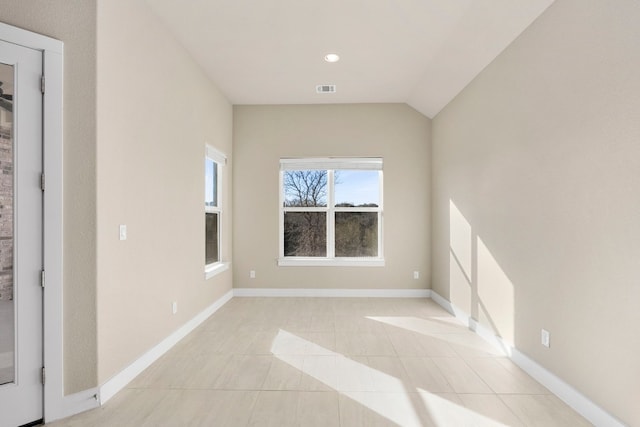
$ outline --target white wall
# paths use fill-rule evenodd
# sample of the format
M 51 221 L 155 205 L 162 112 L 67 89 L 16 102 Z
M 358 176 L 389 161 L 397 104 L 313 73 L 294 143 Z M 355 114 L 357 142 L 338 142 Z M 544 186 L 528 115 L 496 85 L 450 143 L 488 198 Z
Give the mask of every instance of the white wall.
M 106 0 L 98 2 L 97 71 L 97 252 L 98 288 L 97 296 L 98 382 L 102 384 L 230 290 L 232 285 L 231 269 L 208 280 L 204 280 L 204 166 L 205 144 L 209 143 L 229 156 L 224 202 L 226 208 L 223 223 L 224 253 L 231 254 L 232 107 L 186 52 L 172 37 L 142 0 Z M 119 224 L 128 225 L 127 241 L 119 241 Z M 177 315 L 171 314 L 174 300 L 178 303 Z
M 425 289 L 429 287 L 430 267 L 429 203 L 430 171 L 430 120 L 404 104 L 362 104 L 354 105 L 234 106 L 234 115 L 234 286 L 240 288 L 331 288 L 354 289 Z M 279 160 L 283 157 L 327 157 L 331 156 L 370 157 L 382 156 L 384 160 L 384 245 L 385 267 L 277 267 L 276 262 L 279 251 Z M 415 269 L 421 272 L 420 280 L 412 279 Z M 249 279 L 249 270 L 256 270 L 256 279 Z
M 640 199 L 638 191 L 640 183 L 640 3 L 634 0 L 558 0 L 433 120 L 433 290 L 445 296 L 528 355 L 627 424 L 640 426 L 640 337 L 638 333 L 640 290 Z M 541 327 L 551 332 L 551 349 L 540 344 Z

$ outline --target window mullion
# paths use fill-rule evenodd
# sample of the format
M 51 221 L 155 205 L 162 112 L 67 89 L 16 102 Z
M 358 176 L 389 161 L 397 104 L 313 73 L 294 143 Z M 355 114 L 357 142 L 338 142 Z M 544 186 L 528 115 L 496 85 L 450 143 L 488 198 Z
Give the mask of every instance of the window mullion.
M 216 184 L 217 188 L 216 193 L 216 205 L 218 213 L 217 218 L 218 222 L 217 227 L 218 238 L 216 243 L 218 248 L 218 262 L 221 262 L 223 259 L 222 246 L 222 211 L 223 205 L 222 201 L 223 189 L 223 184 L 222 179 L 223 171 L 222 171 L 224 163 L 217 162 L 216 173 Z
M 327 244 L 327 258 L 335 258 L 335 211 L 334 192 L 335 184 L 334 170 L 327 170 L 327 184 L 328 188 L 327 195 Z
M 378 217 L 378 257 L 383 257 L 384 240 L 383 231 L 384 229 L 383 224 L 384 218 L 384 209 L 383 178 L 383 170 L 378 170 L 379 194 Z
M 279 186 L 280 190 L 279 203 L 279 255 L 280 259 L 284 258 L 284 184 L 284 174 L 281 169 L 279 176 Z

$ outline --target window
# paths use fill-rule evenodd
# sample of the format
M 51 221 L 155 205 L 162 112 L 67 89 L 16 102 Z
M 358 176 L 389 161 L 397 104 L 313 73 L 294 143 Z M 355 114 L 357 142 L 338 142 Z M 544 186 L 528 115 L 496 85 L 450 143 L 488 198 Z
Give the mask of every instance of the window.
M 221 219 L 223 214 L 222 199 L 222 172 L 226 163 L 226 155 L 207 145 L 205 157 L 205 276 L 208 278 L 227 268 L 229 265 L 222 262 L 221 246 Z
M 280 243 L 279 266 L 317 265 L 350 266 L 384 266 L 382 224 L 383 204 L 382 200 L 383 176 L 381 158 L 311 158 L 307 159 L 280 159 Z

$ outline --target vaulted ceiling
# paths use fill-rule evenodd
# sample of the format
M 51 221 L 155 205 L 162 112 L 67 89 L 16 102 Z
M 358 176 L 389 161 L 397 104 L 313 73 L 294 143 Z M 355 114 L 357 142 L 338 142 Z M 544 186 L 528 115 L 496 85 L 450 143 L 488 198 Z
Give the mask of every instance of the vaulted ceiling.
M 552 0 L 238 0 L 145 0 L 233 104 L 296 104 L 405 102 L 429 117 L 433 117 L 551 4 Z M 316 93 L 316 85 L 336 84 L 336 93 Z M 339 53 L 340 62 L 328 63 L 323 59 L 327 53 Z

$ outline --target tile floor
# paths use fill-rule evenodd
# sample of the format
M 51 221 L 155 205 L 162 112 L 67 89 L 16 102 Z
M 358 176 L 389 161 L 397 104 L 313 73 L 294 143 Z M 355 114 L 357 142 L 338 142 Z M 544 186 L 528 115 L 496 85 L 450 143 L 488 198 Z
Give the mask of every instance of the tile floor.
M 587 426 L 591 425 L 547 390 L 429 299 L 273 298 L 234 298 L 101 408 L 49 425 L 54 426 L 346 426 L 487 426 Z

